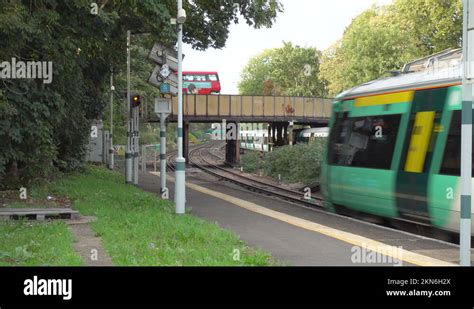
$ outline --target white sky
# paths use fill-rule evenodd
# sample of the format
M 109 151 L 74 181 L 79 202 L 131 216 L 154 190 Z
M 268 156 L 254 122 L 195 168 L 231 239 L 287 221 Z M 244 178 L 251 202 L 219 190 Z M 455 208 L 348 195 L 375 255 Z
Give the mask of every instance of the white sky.
M 247 25 L 242 19 L 238 25 L 231 25 L 229 37 L 226 43 L 226 47 L 220 50 L 210 49 L 204 52 L 194 51 L 189 44 L 184 46 L 183 51 L 186 56 L 183 63 L 184 70 L 193 71 L 217 71 L 220 77 L 222 89 L 221 94 L 238 94 L 238 84 L 241 72 L 250 59 L 265 49 L 281 47 L 284 40 L 303 47 L 315 47 L 320 50 L 324 50 L 341 38 L 345 29 L 355 17 L 374 4 L 381 5 L 391 3 L 393 0 L 279 0 L 284 6 L 284 12 L 278 16 L 276 21 L 272 28 L 268 29 L 264 28 L 257 30 Z

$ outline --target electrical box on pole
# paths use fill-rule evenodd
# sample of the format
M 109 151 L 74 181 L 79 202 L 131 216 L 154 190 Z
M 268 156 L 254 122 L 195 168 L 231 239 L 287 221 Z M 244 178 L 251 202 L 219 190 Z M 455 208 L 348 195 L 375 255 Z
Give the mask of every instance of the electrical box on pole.
M 155 113 L 159 115 L 161 114 L 165 114 L 168 116 L 170 113 L 171 115 L 171 100 L 166 98 L 156 98 L 155 101 Z
M 155 43 L 148 57 L 151 60 L 157 64 L 157 65 L 153 70 L 147 82 L 160 89 L 161 94 L 168 94 L 177 95 L 178 91 L 178 81 L 177 72 L 178 68 L 177 51 L 173 49 L 166 47 L 159 43 Z

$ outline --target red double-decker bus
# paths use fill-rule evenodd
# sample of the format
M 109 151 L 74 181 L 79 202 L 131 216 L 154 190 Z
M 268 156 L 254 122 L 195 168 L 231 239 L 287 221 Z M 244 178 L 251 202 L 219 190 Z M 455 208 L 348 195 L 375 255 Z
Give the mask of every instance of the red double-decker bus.
M 217 72 L 191 71 L 183 72 L 183 92 L 186 94 L 220 94 L 221 88 L 219 77 Z

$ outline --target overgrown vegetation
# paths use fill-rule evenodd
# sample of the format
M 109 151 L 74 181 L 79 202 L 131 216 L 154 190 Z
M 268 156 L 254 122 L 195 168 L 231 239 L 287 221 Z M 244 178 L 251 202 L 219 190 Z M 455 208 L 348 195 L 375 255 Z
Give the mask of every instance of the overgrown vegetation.
M 263 162 L 264 162 L 259 152 L 255 151 L 250 151 L 245 154 L 245 155 L 241 156 L 241 167 L 242 165 L 244 171 L 250 173 L 254 173 L 262 169 L 263 167 Z
M 45 84 L 39 79 L 3 79 L 0 87 L 0 189 L 26 186 L 31 180 L 48 178 L 60 171 L 69 172 L 83 167 L 85 151 L 92 120 L 103 119 L 104 107 L 108 104 L 110 68 L 114 69 L 116 80 L 115 134 L 119 140 L 124 134 L 124 81 L 126 41 L 126 31 L 150 35 L 133 36 L 132 45 L 132 89 L 147 95 L 150 103 L 155 93 L 146 83 L 151 64 L 147 63 L 146 55 L 155 40 L 172 47 L 176 41 L 176 27 L 169 22 L 176 14 L 176 0 L 122 1 L 96 0 L 100 9 L 97 15 L 91 14 L 91 1 L 83 0 L 60 1 L 52 0 L 22 0 L 18 1 L 1 1 L 0 10 L 0 63 L 14 59 L 18 61 L 47 61 L 53 63 L 53 78 L 51 84 Z M 216 1 L 184 1 L 187 17 L 183 40 L 197 49 L 220 48 L 225 46 L 230 25 L 238 22 L 240 14 L 248 24 L 256 28 L 271 26 L 283 8 L 277 0 L 241 0 L 236 11 L 233 0 Z
M 190 215 L 175 216 L 173 203 L 159 199 L 154 195 L 123 183 L 123 177 L 117 173 L 98 167 L 89 167 L 86 173 L 69 176 L 53 183 L 36 188 L 35 195 L 39 197 L 49 195 L 69 196 L 74 202 L 74 207 L 84 215 L 96 216 L 98 220 L 92 223 L 92 227 L 98 236 L 102 237 L 105 248 L 112 258 L 115 265 L 153 266 L 158 265 L 265 265 L 271 264 L 270 255 L 260 250 L 250 248 L 229 230 L 225 230 L 214 224 Z
M 313 185 L 318 184 L 321 170 L 321 164 L 324 152 L 326 139 L 321 137 L 311 144 L 299 144 L 291 146 L 285 146 L 277 148 L 272 152 L 266 153 L 262 160 L 258 152 L 249 152 L 241 157 L 241 161 L 244 171 L 252 173 L 261 171 L 266 175 L 277 179 L 280 174 L 282 182 L 291 183 L 301 182 L 307 185 Z

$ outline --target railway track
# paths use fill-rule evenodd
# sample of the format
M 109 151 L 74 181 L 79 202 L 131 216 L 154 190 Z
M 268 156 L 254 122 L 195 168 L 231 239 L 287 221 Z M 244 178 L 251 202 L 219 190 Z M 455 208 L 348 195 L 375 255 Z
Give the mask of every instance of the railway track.
M 218 178 L 238 185 L 252 191 L 261 193 L 270 196 L 278 197 L 278 198 L 312 207 L 322 207 L 324 202 L 322 198 L 313 195 L 310 199 L 306 198 L 304 193 L 297 191 L 284 188 L 280 186 L 271 184 L 249 177 L 248 177 L 224 167 L 220 166 L 217 162 L 213 162 L 207 159 L 210 155 L 221 159 L 218 155 L 214 154 L 212 150 L 213 148 L 207 144 L 205 145 L 196 147 L 190 151 L 189 156 L 190 164 L 199 169 Z

